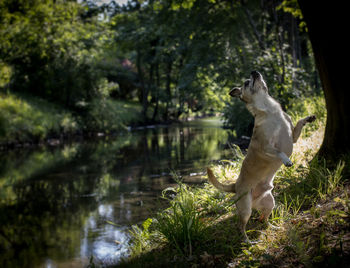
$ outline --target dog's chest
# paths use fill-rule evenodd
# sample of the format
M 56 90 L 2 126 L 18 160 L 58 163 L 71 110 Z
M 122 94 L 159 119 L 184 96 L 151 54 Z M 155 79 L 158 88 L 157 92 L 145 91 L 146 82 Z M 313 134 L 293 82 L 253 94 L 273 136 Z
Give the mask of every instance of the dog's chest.
M 284 117 L 273 115 L 262 117 L 256 117 L 254 127 L 252 140 L 256 140 L 258 144 L 262 145 L 264 147 L 265 144 L 269 144 L 275 148 L 279 149 L 287 154 L 291 154 L 292 148 L 292 131 L 290 125 Z

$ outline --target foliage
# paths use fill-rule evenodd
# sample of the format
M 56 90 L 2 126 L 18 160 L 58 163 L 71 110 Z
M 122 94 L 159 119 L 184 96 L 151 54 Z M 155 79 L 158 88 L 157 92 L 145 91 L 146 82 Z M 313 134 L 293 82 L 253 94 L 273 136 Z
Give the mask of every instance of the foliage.
M 130 233 L 132 240 L 130 241 L 132 245 L 131 249 L 131 253 L 133 256 L 137 256 L 141 254 L 148 247 L 152 240 L 151 239 L 152 234 L 149 229 L 153 221 L 150 217 L 142 223 L 142 229 L 136 225 L 133 225 L 131 231 L 130 229 Z
M 90 99 L 94 94 L 99 74 L 94 68 L 95 63 L 101 53 L 102 47 L 105 48 L 108 33 L 104 30 L 103 25 L 95 19 L 83 20 L 81 17 L 85 9 L 80 5 L 71 1 L 51 1 L 39 0 L 27 1 L 7 0 L 0 3 L 0 18 L 1 22 L 0 31 L 0 58 L 6 65 L 11 67 L 13 71 L 11 79 L 11 88 L 17 91 L 23 91 L 63 103 L 67 106 L 74 106 L 75 102 L 85 99 Z
M 233 129 L 233 133 L 235 137 L 241 137 L 242 135 L 246 135 L 251 136 L 254 122 L 254 118 L 253 117 L 249 112 L 243 102 L 237 99 L 232 99 L 230 103 L 225 106 L 224 111 L 224 116 L 225 120 L 224 125 L 229 128 Z
M 131 1 L 122 7 L 113 2 L 103 5 L 91 0 L 82 2 L 34 0 L 29 2 L 21 0 L 5 0 L 0 3 L 0 67 L 1 71 L 0 88 L 14 92 L 23 92 L 62 104 L 79 115 L 84 128 L 114 130 L 124 124 L 111 121 L 110 109 L 115 111 L 113 98 L 136 101 L 142 106 L 142 116 L 138 121 L 148 122 L 184 119 L 199 115 L 215 115 L 223 111 L 227 127 L 234 128 L 237 135 L 249 134 L 247 127 L 251 121 L 240 102 L 231 100 L 227 93 L 233 85 L 239 85 L 253 69 L 259 69 L 267 80 L 271 95 L 279 100 L 288 111 L 294 104 L 296 98 L 319 94 L 319 84 L 310 48 L 304 29 L 297 26 L 303 22 L 296 1 L 277 1 L 273 2 L 243 1 L 233 2 L 200 0 L 196 1 L 183 1 L 161 0 L 146 2 Z M 103 113 L 97 108 L 102 107 Z
M 123 101 L 119 101 L 107 98 L 97 98 L 92 100 L 89 104 L 88 108 L 87 113 L 84 118 L 84 126 L 88 131 L 97 132 L 112 133 L 122 129 L 125 129 L 128 125 L 138 123 L 140 119 L 141 109 L 140 105 Z
M 252 69 L 261 70 L 268 81 L 272 95 L 276 97 L 284 107 L 289 107 L 295 97 L 312 94 L 318 86 L 310 48 L 305 34 L 297 25 L 302 18 L 298 15 L 300 10 L 296 3 L 278 2 L 269 5 L 265 2 L 261 8 L 256 1 L 230 3 L 203 0 L 199 1 L 177 1 L 160 0 L 153 1 L 146 5 L 130 4 L 122 10 L 116 9 L 112 19 L 112 28 L 117 31 L 116 40 L 129 55 L 129 59 L 134 62 L 139 84 L 139 96 L 145 110 L 160 103 L 166 104 L 165 112 L 176 118 L 194 111 L 220 111 L 229 98 L 227 94 L 230 86 L 242 82 Z M 231 117 L 233 113 L 227 107 L 225 114 L 229 126 L 237 125 Z M 308 67 L 312 72 L 305 72 Z
M 49 138 L 75 134 L 83 130 L 93 132 L 113 133 L 124 129 L 131 124 L 139 123 L 141 110 L 141 106 L 135 103 L 114 100 L 107 98 L 96 98 L 89 103 L 84 117 L 78 117 L 70 111 L 58 105 L 53 104 L 43 99 L 36 98 L 25 94 L 0 94 L 0 143 L 14 143 L 37 142 L 42 141 Z
M 65 110 L 58 106 L 53 105 L 44 100 L 22 95 L 12 95 L 14 94 L 5 95 L 1 94 L 0 101 L 0 119 L 1 129 L 0 142 L 15 142 L 33 140 L 41 140 L 54 133 L 71 134 L 78 130 L 78 122 L 69 111 Z

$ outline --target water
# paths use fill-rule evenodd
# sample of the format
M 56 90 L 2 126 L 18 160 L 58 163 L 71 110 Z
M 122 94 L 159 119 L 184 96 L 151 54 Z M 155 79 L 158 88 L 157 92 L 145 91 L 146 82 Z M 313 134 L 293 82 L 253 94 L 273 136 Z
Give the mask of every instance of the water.
M 176 172 L 187 183 L 200 183 L 206 166 L 210 161 L 228 157 L 223 149 L 229 134 L 221 128 L 219 120 L 202 120 L 182 125 L 163 126 L 142 128 L 115 137 L 101 138 L 95 140 L 29 150 L 19 150 L 0 153 L 0 267 L 81 267 L 87 265 L 91 256 L 97 261 L 109 264 L 119 263 L 121 257 L 128 255 L 128 231 L 133 224 L 137 224 L 154 215 L 165 204 L 160 198 L 162 190 L 174 184 L 172 173 Z

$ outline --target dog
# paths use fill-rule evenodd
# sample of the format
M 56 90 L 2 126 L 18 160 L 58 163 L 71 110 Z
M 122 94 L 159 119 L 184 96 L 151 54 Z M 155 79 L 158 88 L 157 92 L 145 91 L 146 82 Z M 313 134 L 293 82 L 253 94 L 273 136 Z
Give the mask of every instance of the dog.
M 294 128 L 290 116 L 283 111 L 279 103 L 269 95 L 267 86 L 261 74 L 256 71 L 252 71 L 249 79 L 245 81 L 242 87 L 237 87 L 232 89 L 229 94 L 233 97 L 238 97 L 245 103 L 248 110 L 254 117 L 254 125 L 253 132 L 246 156 L 243 161 L 240 173 L 236 182 L 231 184 L 221 184 L 215 177 L 211 169 L 207 169 L 208 180 L 217 188 L 223 191 L 236 193 L 236 205 L 239 218 L 239 229 L 245 242 L 250 242 L 246 234 L 246 225 L 250 217 L 253 208 L 261 211 L 260 221 L 267 221 L 275 205 L 274 198 L 272 194 L 273 185 L 273 181 L 275 174 L 282 164 L 290 168 L 293 164 L 289 157 L 292 153 L 293 149 L 293 143 L 297 142 L 302 130 L 303 126 L 307 123 L 313 122 L 316 118 L 314 115 L 306 117 L 298 121 Z

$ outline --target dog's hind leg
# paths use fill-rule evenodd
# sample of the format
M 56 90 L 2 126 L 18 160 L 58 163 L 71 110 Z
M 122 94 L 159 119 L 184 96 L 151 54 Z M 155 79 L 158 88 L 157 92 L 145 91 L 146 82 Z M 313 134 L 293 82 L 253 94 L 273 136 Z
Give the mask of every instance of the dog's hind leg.
M 252 196 L 251 191 L 250 191 L 240 194 L 236 193 L 237 199 L 236 205 L 239 218 L 239 229 L 243 237 L 244 242 L 250 243 L 248 242 L 250 242 L 246 234 L 246 226 L 249 219 L 251 215 L 252 209 Z
M 265 193 L 263 197 L 261 198 L 256 206 L 257 209 L 261 211 L 261 217 L 258 219 L 261 221 L 267 221 L 275 205 L 274 197 L 273 197 L 271 192 L 267 192 L 269 193 Z
M 296 143 L 301 133 L 302 129 L 306 124 L 306 123 L 310 123 L 316 120 L 316 116 L 312 115 L 313 116 L 308 116 L 298 121 L 296 125 L 293 130 L 293 143 Z

